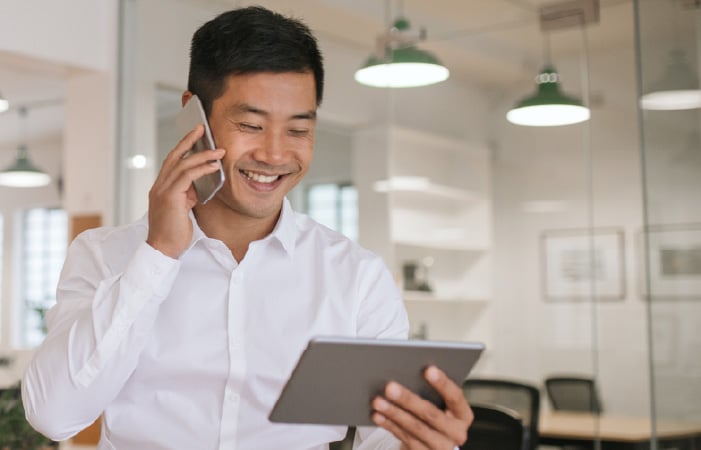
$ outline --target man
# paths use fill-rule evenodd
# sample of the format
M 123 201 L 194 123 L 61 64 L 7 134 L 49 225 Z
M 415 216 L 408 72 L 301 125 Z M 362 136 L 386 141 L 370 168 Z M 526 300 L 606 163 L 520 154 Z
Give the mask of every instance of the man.
M 27 417 L 34 427 L 57 441 L 68 438 L 103 415 L 100 449 L 211 449 L 322 448 L 344 436 L 344 427 L 302 426 L 269 423 L 267 416 L 309 337 L 326 334 L 388 338 L 406 338 L 408 326 L 401 298 L 390 274 L 377 256 L 292 210 L 284 196 L 303 178 L 312 160 L 316 111 L 323 93 L 323 66 L 316 42 L 306 25 L 262 8 L 253 7 L 226 12 L 202 26 L 193 36 L 188 90 L 183 95 L 183 105 L 196 93 L 202 100 L 218 150 L 184 156 L 204 131 L 201 125 L 185 136 L 167 156 L 149 194 L 148 217 L 132 225 L 87 231 L 71 243 L 57 291 L 57 305 L 47 314 L 48 335 L 26 371 L 22 388 Z M 373 421 L 383 429 L 363 429 L 358 437 L 360 448 L 452 449 L 463 442 L 473 415 L 459 388 L 434 367 L 426 371 L 428 381 L 443 395 L 447 405 L 445 413 L 395 383 L 389 383 L 384 395 L 372 400 Z M 217 169 L 214 159 L 220 160 L 227 178 L 222 189 L 206 204 L 197 203 L 192 181 Z

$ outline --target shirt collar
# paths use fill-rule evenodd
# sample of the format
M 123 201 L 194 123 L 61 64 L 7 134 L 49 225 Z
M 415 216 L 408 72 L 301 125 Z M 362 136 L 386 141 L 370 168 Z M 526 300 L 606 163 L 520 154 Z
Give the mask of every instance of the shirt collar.
M 288 199 L 284 198 L 281 210 L 280 216 L 272 232 L 262 240 L 274 238 L 279 241 L 290 257 L 294 252 L 296 240 L 296 227 L 295 214 Z M 199 240 L 207 237 L 199 226 L 192 210 L 191 209 L 189 216 L 193 226 L 193 234 L 188 249 L 192 248 Z
M 296 226 L 295 214 L 287 198 L 284 198 L 279 219 L 270 236 L 276 238 L 281 244 L 288 254 L 292 257 L 295 247 L 297 233 Z

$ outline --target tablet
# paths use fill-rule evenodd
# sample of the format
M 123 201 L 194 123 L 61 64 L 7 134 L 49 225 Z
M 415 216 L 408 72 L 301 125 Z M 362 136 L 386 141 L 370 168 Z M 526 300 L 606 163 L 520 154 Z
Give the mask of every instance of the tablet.
M 482 343 L 412 340 L 396 340 L 342 337 L 316 337 L 309 342 L 281 393 L 269 416 L 271 422 L 347 425 L 374 425 L 371 419 L 371 400 L 382 391 L 387 382 L 394 380 L 444 409 L 442 398 L 423 378 L 423 370 L 430 365 L 435 365 L 444 371 L 456 384 L 461 385 L 485 348 Z

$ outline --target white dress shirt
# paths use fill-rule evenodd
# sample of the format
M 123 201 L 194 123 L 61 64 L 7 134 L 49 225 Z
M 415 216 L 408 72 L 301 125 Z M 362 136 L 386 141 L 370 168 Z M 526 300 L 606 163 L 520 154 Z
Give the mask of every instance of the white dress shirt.
M 54 440 L 67 439 L 104 414 L 100 450 L 221 449 L 322 449 L 345 436 L 345 427 L 269 423 L 268 414 L 308 340 L 317 334 L 390 338 L 406 338 L 409 324 L 397 285 L 381 259 L 343 236 L 292 210 L 286 199 L 274 232 L 261 240 L 251 243 L 244 259 L 238 264 L 223 242 L 206 237 L 193 218 L 194 233 L 190 246 L 177 260 L 167 257 L 145 243 L 148 223 L 145 218 L 129 226 L 84 231 L 70 246 L 58 287 L 56 305 L 47 314 L 48 335 L 26 370 L 21 389 L 28 419 L 33 426 Z M 362 429 L 360 448 L 398 448 L 398 442 L 382 429 Z

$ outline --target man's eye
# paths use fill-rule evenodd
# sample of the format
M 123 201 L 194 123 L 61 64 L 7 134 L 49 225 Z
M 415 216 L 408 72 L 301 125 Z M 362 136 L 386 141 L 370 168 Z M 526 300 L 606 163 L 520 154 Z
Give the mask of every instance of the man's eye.
M 245 123 L 239 123 L 238 126 L 241 131 L 251 132 L 256 131 L 260 131 L 262 128 L 259 126 L 253 124 Z
M 302 136 L 306 136 L 309 134 L 309 130 L 307 129 L 292 129 L 288 132 L 293 136 L 297 136 L 301 137 Z

